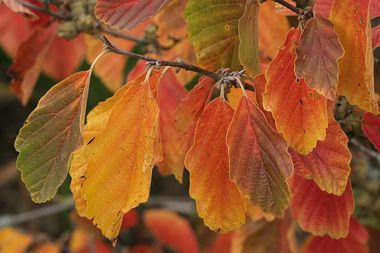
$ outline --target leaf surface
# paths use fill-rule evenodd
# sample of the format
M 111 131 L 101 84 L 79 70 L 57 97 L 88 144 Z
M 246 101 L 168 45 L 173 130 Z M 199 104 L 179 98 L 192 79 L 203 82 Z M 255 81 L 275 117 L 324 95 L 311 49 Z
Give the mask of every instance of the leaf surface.
M 85 179 L 82 185 L 82 194 L 86 202 L 86 217 L 93 220 L 94 224 L 101 229 L 103 234 L 110 239 L 114 239 L 119 231 L 123 215 L 141 203 L 147 201 L 149 193 L 152 169 L 155 162 L 155 142 L 158 132 L 158 122 L 159 110 L 148 85 L 141 78 L 130 82 L 112 97 L 105 102 L 100 104 L 88 118 L 87 130 L 92 130 L 93 137 L 89 141 L 84 150 L 84 157 L 88 163 L 85 174 Z
M 379 111 L 374 88 L 374 70 L 373 66 L 374 62 L 372 45 L 371 26 L 369 16 L 369 8 L 370 0 L 336 0 L 331 11 L 330 20 L 334 23 L 336 31 L 345 51 L 344 57 L 339 60 L 339 66 L 340 72 L 338 82 L 338 93 L 345 96 L 351 104 L 358 105 L 361 109 L 377 114 Z
M 301 249 L 301 253 L 334 253 L 338 252 L 353 253 L 369 253 L 369 248 L 368 244 L 369 236 L 367 230 L 357 221 L 353 218 L 351 218 L 350 223 L 350 227 L 349 232 L 347 237 L 342 239 L 336 240 L 333 239 L 328 236 L 319 237 L 315 236 L 310 236 L 305 242 Z
M 296 50 L 297 57 L 295 63 L 295 72 L 298 78 L 304 78 L 306 82 L 310 87 L 315 89 L 322 95 L 331 100 L 335 100 L 336 96 L 336 91 L 338 80 L 339 70 L 338 63 L 338 59 L 342 58 L 344 52 L 334 28 L 334 24 L 326 18 L 316 13 L 316 16 L 308 21 L 301 36 L 299 45 Z
M 229 180 L 229 167 L 228 148 L 226 142 L 226 133 L 233 116 L 233 109 L 221 98 L 217 98 L 208 105 L 197 124 L 193 145 L 188 152 L 185 159 L 185 165 L 190 173 L 190 187 L 189 191 L 190 195 L 196 202 L 196 206 L 199 217 L 203 218 L 205 225 L 214 230 L 224 232 L 230 231 L 239 228 L 245 221 L 245 214 L 244 199 L 234 183 Z
M 33 241 L 33 239 L 31 235 L 24 234 L 10 227 L 0 228 L 0 251 L 3 253 L 24 253 Z
M 15 141 L 15 147 L 19 154 L 17 161 L 17 166 L 21 173 L 21 177 L 31 195 L 34 202 L 44 202 L 53 198 L 56 193 L 58 188 L 64 181 L 67 175 L 71 154 L 81 142 L 81 127 L 83 123 L 90 71 L 85 71 L 76 73 L 62 81 L 49 90 L 41 99 L 38 104 L 36 109 L 30 114 Z
M 316 145 L 318 140 L 324 140 L 326 136 L 326 129 L 328 125 L 327 104 L 327 100 L 309 87 L 303 79 L 297 79 L 294 72 L 295 48 L 301 36 L 301 30 L 298 28 L 289 31 L 287 39 L 276 58 L 272 61 L 268 67 L 265 75 L 267 82 L 265 90 L 263 94 L 263 103 L 264 109 L 271 112 L 275 121 L 276 128 L 284 137 L 287 142 L 296 150 L 302 154 L 308 154 Z
M 227 134 L 227 141 L 230 160 L 230 179 L 234 181 L 241 192 L 247 195 L 253 205 L 258 205 L 265 212 L 269 212 L 281 217 L 285 209 L 289 205 L 290 197 L 289 188 L 286 181 L 291 175 L 293 171 L 293 166 L 291 158 L 287 151 L 288 146 L 281 136 L 270 127 L 261 111 L 250 101 L 246 97 L 242 97 L 234 115 Z
M 371 142 L 376 148 L 379 152 L 380 150 L 380 117 L 375 115 L 371 113 L 364 113 L 362 120 L 362 129 L 364 133 Z
M 246 0 L 228 0 L 224 1 L 216 0 L 206 0 L 202 1 L 196 0 L 189 0 L 184 14 L 188 27 L 188 36 L 193 45 L 198 62 L 200 66 L 213 71 L 222 68 L 230 68 L 234 70 L 239 70 L 241 66 L 239 59 L 239 40 L 238 23 L 244 12 Z
M 161 241 L 164 245 L 168 246 L 174 250 L 179 253 L 195 253 L 199 252 L 199 248 L 197 240 L 194 232 L 191 226 L 188 221 L 177 214 L 173 212 L 165 210 L 155 209 L 151 209 L 145 212 L 143 217 L 145 226 L 150 230 L 157 239 Z
M 117 30 L 129 30 L 135 27 L 153 15 L 160 10 L 163 5 L 168 1 L 166 0 L 97 0 L 95 11 L 95 15 L 102 21 L 111 27 Z
M 343 238 L 347 236 L 349 229 L 349 225 L 350 217 L 354 209 L 354 204 L 353 195 L 350 182 L 347 184 L 344 193 L 340 196 L 329 194 L 320 190 L 318 186 L 311 180 L 304 179 L 301 175 L 294 174 L 290 185 L 292 197 L 292 202 L 291 207 L 293 215 L 302 229 L 318 236 L 328 235 L 335 239 Z
M 348 147 L 348 138 L 341 128 L 339 123 L 331 116 L 329 120 L 329 126 L 327 129 L 327 134 L 326 139 L 322 141 L 318 141 L 316 148 L 312 152 L 305 156 L 299 154 L 293 150 L 289 151 L 292 155 L 293 160 L 296 172 L 308 179 L 312 179 L 318 186 L 321 190 L 331 194 L 340 195 L 344 193 L 350 172 L 351 171 L 350 164 L 352 156 Z
M 379 47 L 380 47 L 380 25 L 378 25 L 373 28 L 372 29 L 372 43 L 373 49 L 375 49 Z

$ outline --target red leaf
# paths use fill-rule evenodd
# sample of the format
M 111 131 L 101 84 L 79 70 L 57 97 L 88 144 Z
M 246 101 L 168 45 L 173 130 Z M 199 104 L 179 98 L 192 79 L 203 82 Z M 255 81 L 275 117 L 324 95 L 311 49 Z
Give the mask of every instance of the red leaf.
M 232 238 L 234 234 L 233 232 L 229 232 L 224 234 L 219 234 L 209 247 L 207 248 L 206 253 L 231 253 L 231 248 Z
M 34 19 L 34 18 L 38 18 L 37 17 L 31 10 L 20 3 L 19 1 L 15 0 L 2 0 L 3 3 L 14 12 L 24 14 L 26 17 Z
M 368 242 L 369 236 L 367 230 L 359 223 L 355 219 L 351 218 L 349 232 L 347 237 L 343 239 L 335 240 L 327 236 L 320 237 L 312 236 L 309 237 L 304 244 L 301 251 L 303 253 L 365 253 L 369 253 Z
M 366 136 L 377 149 L 379 152 L 380 150 L 380 117 L 368 112 L 364 114 L 362 120 L 362 129 Z
M 354 204 L 353 195 L 350 182 L 347 185 L 345 191 L 341 196 L 332 195 L 322 191 L 319 188 L 312 180 L 307 180 L 295 173 L 292 178 L 290 186 L 292 197 L 292 202 L 291 207 L 294 218 L 296 219 L 303 230 L 307 231 L 319 236 L 326 235 L 336 239 L 346 237 L 348 233 L 350 217 L 354 209 Z
M 230 164 L 230 179 L 235 182 L 240 191 L 248 197 L 253 205 L 257 205 L 265 212 L 270 212 L 277 216 L 281 217 L 285 209 L 289 204 L 290 196 L 289 188 L 286 179 L 290 177 L 293 171 L 293 166 L 291 158 L 287 151 L 288 146 L 281 136 L 274 130 L 268 124 L 263 113 L 247 98 L 243 95 L 235 112 L 227 134 L 227 142 L 229 150 Z
M 378 25 L 373 28 L 372 29 L 372 43 L 373 49 L 377 49 L 375 48 L 380 47 L 380 25 Z
M 104 22 L 111 27 L 118 30 L 129 30 L 141 23 L 158 12 L 167 1 L 168 0 L 97 0 L 97 6 L 96 4 L 95 14 L 100 20 Z
M 194 232 L 191 227 L 188 221 L 175 213 L 166 210 L 152 209 L 145 212 L 144 215 L 144 221 L 145 225 L 149 228 L 156 238 L 162 242 L 165 246 L 169 246 L 171 248 L 176 252 L 181 253 L 195 253 L 199 252 L 199 247 Z
M 267 82 L 265 78 L 265 74 L 261 74 L 256 76 L 255 75 L 254 80 L 253 79 L 256 95 L 256 101 L 260 109 L 264 114 L 266 118 L 266 119 L 271 127 L 276 130 L 275 123 L 275 122 L 271 113 L 265 110 L 263 104 L 263 94 L 265 91 L 266 82 Z
M 131 210 L 125 214 L 124 214 L 121 226 L 121 230 L 127 230 L 131 228 L 136 226 L 138 224 L 139 220 L 139 215 L 136 210 L 137 209 L 133 209 Z

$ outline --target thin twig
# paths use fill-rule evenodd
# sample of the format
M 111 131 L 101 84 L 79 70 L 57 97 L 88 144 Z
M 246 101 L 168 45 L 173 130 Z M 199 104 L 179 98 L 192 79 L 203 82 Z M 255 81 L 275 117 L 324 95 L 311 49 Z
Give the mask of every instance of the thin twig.
M 25 7 L 29 8 L 29 9 L 37 11 L 60 19 L 66 20 L 70 20 L 71 18 L 60 13 L 54 12 L 53 12 L 46 6 L 42 7 L 35 5 L 31 3 L 20 0 L 18 0 L 16 1 Z
M 100 26 L 99 29 L 99 30 L 103 32 L 111 35 L 117 37 L 132 41 L 138 43 L 147 44 L 146 40 L 143 38 L 128 34 L 123 33 L 109 28 L 104 26 Z
M 296 7 L 289 3 L 284 0 L 271 0 L 287 8 L 292 11 L 298 15 L 302 14 L 301 13 L 301 9 Z
M 111 43 L 105 36 L 101 36 L 100 38 L 105 46 L 105 49 L 109 50 L 111 52 L 131 57 L 133 57 L 146 61 L 159 67 L 165 66 L 169 66 L 179 68 L 186 70 L 195 72 L 209 77 L 212 78 L 217 81 L 223 78 L 223 75 L 203 69 L 199 67 L 179 61 L 168 61 L 160 60 L 150 57 L 138 54 L 119 48 Z

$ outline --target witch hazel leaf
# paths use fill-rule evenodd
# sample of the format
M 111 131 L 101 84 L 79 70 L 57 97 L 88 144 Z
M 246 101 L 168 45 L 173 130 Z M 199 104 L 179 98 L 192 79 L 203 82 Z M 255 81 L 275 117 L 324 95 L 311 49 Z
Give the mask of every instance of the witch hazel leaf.
M 354 209 L 354 203 L 353 194 L 350 181 L 347 183 L 346 188 L 342 195 L 338 196 L 324 192 L 311 180 L 304 179 L 303 177 L 295 173 L 290 182 L 290 186 L 292 198 L 291 208 L 293 216 L 304 231 L 311 232 L 313 235 L 320 236 L 328 235 L 332 238 L 337 239 L 346 237 L 349 231 L 349 222 Z
M 158 12 L 165 4 L 168 0 L 101 0 L 97 0 L 95 11 L 95 15 L 102 21 L 111 27 L 117 30 L 129 30 L 133 28 Z
M 327 103 L 327 99 L 319 94 L 308 86 L 304 79 L 297 79 L 294 70 L 294 63 L 296 56 L 295 49 L 301 35 L 301 30 L 298 28 L 290 30 L 284 45 L 277 56 L 269 65 L 265 75 L 267 82 L 263 96 L 263 105 L 264 109 L 271 112 L 275 121 L 277 131 L 283 134 L 285 140 L 297 151 L 305 155 L 311 152 L 317 144 L 318 140 L 324 140 L 326 136 L 326 129 L 328 125 Z
M 338 60 L 343 56 L 344 52 L 334 28 L 334 24 L 326 18 L 318 14 L 308 21 L 301 36 L 299 44 L 296 50 L 297 57 L 295 63 L 295 72 L 298 78 L 304 78 L 306 82 L 310 87 L 315 89 L 322 95 L 331 100 L 335 100 L 339 73 Z
M 338 252 L 353 253 L 369 253 L 369 247 L 368 243 L 369 239 L 369 235 L 365 227 L 361 225 L 358 221 L 351 217 L 349 232 L 346 238 L 344 238 L 337 240 L 332 238 L 328 236 L 319 237 L 315 236 L 311 236 L 306 239 L 301 249 L 301 253 L 334 253 Z
M 372 44 L 371 29 L 371 23 L 369 17 L 369 8 L 370 0 L 336 0 L 331 11 L 329 19 L 334 23 L 336 31 L 345 51 L 344 57 L 339 60 L 339 67 L 340 71 L 337 90 L 339 94 L 345 96 L 350 103 L 359 107 L 364 110 L 377 114 L 379 109 L 374 88 L 374 71 L 373 64 L 374 60 Z
M 76 73 L 57 84 L 44 95 L 39 102 L 36 109 L 30 114 L 15 141 L 15 147 L 19 154 L 17 161 L 17 166 L 20 171 L 22 179 L 35 202 L 44 202 L 53 198 L 57 191 L 59 186 L 63 183 L 67 175 L 71 154 L 81 142 L 81 127 L 83 123 L 90 71 L 85 71 Z
M 265 118 L 264 114 L 250 101 L 246 97 L 242 97 L 234 115 L 227 134 L 227 141 L 230 160 L 230 179 L 235 182 L 240 191 L 249 198 L 252 204 L 258 206 L 265 212 L 272 213 L 281 218 L 285 209 L 289 205 L 290 199 L 290 193 L 286 178 L 290 177 L 293 171 L 293 166 L 291 158 L 287 151 L 288 146 L 281 136 L 271 128 Z
M 362 129 L 364 133 L 370 141 L 376 148 L 379 152 L 380 150 L 380 116 L 377 116 L 371 113 L 366 112 L 368 113 L 364 113 L 362 120 Z
M 228 148 L 226 142 L 226 133 L 233 116 L 233 109 L 221 98 L 215 98 L 206 108 L 197 124 L 193 145 L 188 152 L 185 159 L 185 166 L 190 174 L 190 195 L 196 202 L 196 206 L 198 214 L 203 219 L 206 226 L 213 230 L 224 232 L 231 231 L 240 227 L 245 221 L 245 200 L 234 183 L 229 180 L 229 167 Z
M 300 174 L 306 178 L 311 179 L 316 183 L 321 190 L 334 195 L 342 195 L 345 191 L 351 169 L 350 164 L 352 156 L 348 148 L 348 139 L 344 132 L 337 121 L 331 117 L 327 133 L 326 139 L 322 141 L 318 141 L 316 148 L 312 152 L 305 156 L 298 154 L 295 150 L 290 150 L 293 160 L 296 172 Z
M 144 81 L 132 80 L 118 92 L 110 99 L 101 104 L 97 114 L 93 114 L 88 119 L 88 126 L 95 126 L 97 130 L 92 132 L 93 136 L 84 149 L 84 159 L 88 162 L 85 174 L 85 179 L 82 185 L 82 194 L 86 202 L 86 217 L 93 220 L 94 224 L 101 229 L 102 233 L 109 239 L 114 239 L 118 234 L 121 224 L 123 215 L 136 206 L 148 199 L 153 166 L 156 162 L 155 157 L 155 142 L 158 131 L 158 125 L 159 109 L 151 93 L 149 85 Z

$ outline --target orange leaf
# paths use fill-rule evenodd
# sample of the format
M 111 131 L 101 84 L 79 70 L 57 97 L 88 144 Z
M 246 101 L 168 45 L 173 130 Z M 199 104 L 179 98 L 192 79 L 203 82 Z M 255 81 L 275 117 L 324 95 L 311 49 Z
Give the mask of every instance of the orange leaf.
M 359 106 L 362 109 L 377 114 L 379 111 L 374 88 L 374 77 L 373 66 L 374 62 L 372 45 L 371 28 L 371 24 L 369 18 L 369 6 L 370 0 L 336 0 L 330 15 L 330 20 L 334 23 L 336 31 L 345 51 L 344 57 L 339 60 L 339 67 L 340 71 L 338 83 L 338 93 L 347 97 L 348 101 L 352 104 Z
M 234 232 L 230 232 L 226 233 L 217 235 L 216 239 L 215 239 L 205 252 L 208 253 L 231 253 L 231 248 L 232 238 L 234 234 Z
M 371 142 L 376 148 L 379 152 L 380 150 L 380 116 L 377 116 L 371 113 L 365 113 L 363 114 L 362 123 L 362 129 L 364 133 Z
M 143 76 L 130 82 L 119 90 L 113 97 L 98 105 L 88 117 L 88 122 L 84 132 L 85 140 L 89 140 L 84 149 L 83 156 L 87 163 L 81 195 L 86 200 L 86 217 L 90 219 L 100 228 L 105 236 L 111 239 L 115 238 L 119 231 L 123 215 L 141 203 L 148 199 L 152 169 L 155 162 L 155 140 L 158 133 L 158 107 L 152 95 L 149 87 L 143 80 Z
M 312 152 L 305 156 L 298 154 L 295 150 L 290 150 L 296 171 L 301 175 L 308 179 L 312 179 L 318 186 L 321 190 L 334 195 L 342 195 L 345 191 L 351 169 L 350 166 L 351 158 L 351 154 L 348 148 L 348 139 L 344 132 L 341 128 L 339 123 L 334 119 L 332 114 L 330 118 L 329 126 L 327 129 L 327 135 L 325 141 L 319 141 L 316 147 Z
M 152 16 L 163 7 L 167 0 L 101 0 L 97 0 L 97 4 L 95 10 L 95 15 L 102 21 L 111 27 L 117 30 L 129 30 L 133 28 L 147 19 Z
M 241 226 L 245 221 L 245 214 L 244 199 L 240 194 L 235 184 L 229 180 L 228 148 L 225 140 L 228 127 L 233 117 L 233 109 L 221 98 L 216 98 L 207 107 L 197 123 L 193 145 L 188 152 L 185 159 L 185 165 L 190 173 L 190 196 L 196 200 L 196 204 L 198 215 L 204 219 L 204 223 L 213 230 L 224 232 L 233 230 Z
M 194 232 L 191 227 L 188 221 L 180 216 L 173 212 L 161 209 L 152 209 L 145 212 L 144 215 L 144 223 L 157 239 L 161 241 L 163 245 L 168 246 L 176 252 L 181 253 L 195 253 L 199 252 L 199 247 Z
M 256 76 L 255 76 L 253 80 L 254 85 L 256 94 L 256 100 L 257 104 L 260 109 L 264 114 L 266 119 L 271 127 L 276 130 L 275 123 L 275 122 L 271 113 L 265 110 L 263 104 L 263 94 L 265 91 L 266 84 L 267 82 L 265 78 L 265 74 L 261 74 Z
M 286 141 L 295 149 L 302 154 L 308 154 L 316 145 L 318 140 L 324 140 L 326 136 L 326 129 L 328 125 L 327 106 L 327 100 L 309 87 L 303 79 L 297 79 L 294 72 L 295 48 L 301 36 L 301 30 L 298 28 L 289 30 L 287 40 L 277 56 L 269 65 L 266 72 L 266 77 L 267 83 L 263 97 L 264 110 L 271 111 L 276 124 L 276 129 L 283 134 Z
M 41 26 L 35 27 L 33 31 L 25 42 L 22 43 L 18 49 L 16 56 L 12 65 L 9 70 L 11 77 L 12 75 L 11 89 L 24 105 L 27 103 L 33 91 L 34 87 L 42 69 L 45 58 L 54 39 L 56 32 L 56 28 L 53 24 L 47 27 Z
M 340 196 L 329 194 L 320 190 L 318 186 L 311 180 L 306 180 L 301 176 L 294 174 L 290 185 L 292 197 L 292 202 L 291 206 L 293 215 L 303 230 L 307 231 L 319 236 L 326 235 L 336 239 L 346 237 L 348 233 L 350 217 L 354 209 L 354 202 L 350 181 L 346 186 L 344 193 Z
M 297 57 L 295 63 L 295 72 L 298 78 L 304 78 L 307 83 L 310 87 L 315 89 L 322 95 L 331 100 L 335 100 L 336 96 L 336 90 L 339 72 L 338 59 L 342 58 L 344 54 L 344 51 L 339 41 L 332 22 L 326 18 L 316 13 L 316 16 L 308 21 L 300 38 L 300 44 L 296 51 Z
M 24 253 L 32 242 L 33 240 L 32 236 L 21 233 L 14 229 L 5 227 L 0 229 L 0 252 L 3 253 Z
M 48 253 L 46 252 L 53 253 L 60 253 L 61 251 L 60 247 L 56 244 L 54 244 L 50 242 L 45 242 L 39 245 L 34 249 L 33 249 L 32 253 Z
M 240 191 L 248 197 L 253 205 L 257 205 L 265 212 L 273 213 L 275 215 L 281 217 L 285 209 L 289 205 L 290 195 L 289 188 L 286 181 L 291 175 L 293 171 L 293 166 L 291 157 L 287 151 L 288 146 L 281 136 L 271 128 L 267 122 L 263 113 L 250 101 L 246 97 L 242 97 L 234 115 L 227 134 L 227 141 L 230 160 L 230 179 L 235 182 Z
M 271 1 L 267 1 L 261 4 L 260 4 L 258 20 L 259 38 L 259 45 L 260 51 L 264 57 L 268 57 L 272 59 L 275 57 L 282 45 L 283 41 L 285 41 L 287 33 L 289 29 L 289 24 L 287 18 L 281 15 L 276 14 L 275 9 L 275 3 Z
M 347 237 L 343 239 L 335 240 L 327 236 L 320 237 L 312 236 L 309 237 L 304 244 L 301 251 L 303 253 L 336 253 L 340 252 L 349 253 L 369 253 L 368 242 L 369 236 L 367 230 L 359 223 L 355 219 L 351 218 L 349 232 Z

